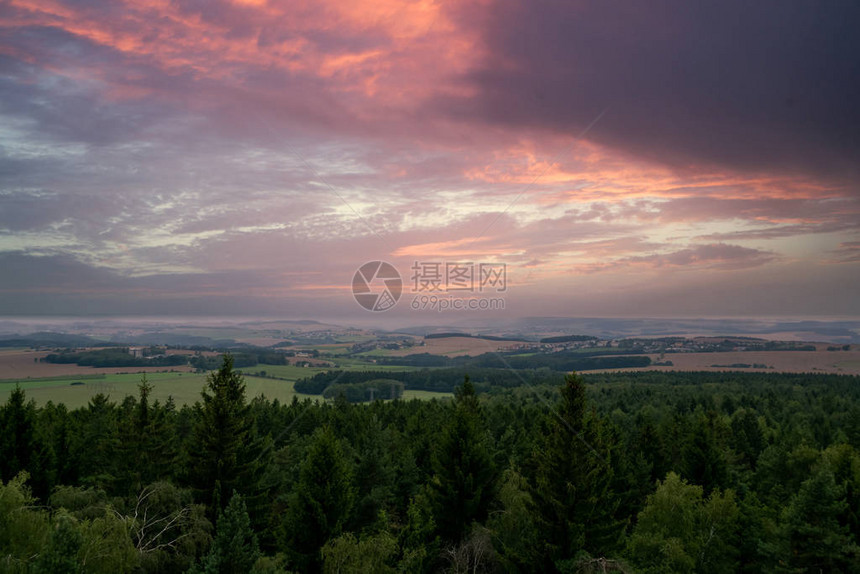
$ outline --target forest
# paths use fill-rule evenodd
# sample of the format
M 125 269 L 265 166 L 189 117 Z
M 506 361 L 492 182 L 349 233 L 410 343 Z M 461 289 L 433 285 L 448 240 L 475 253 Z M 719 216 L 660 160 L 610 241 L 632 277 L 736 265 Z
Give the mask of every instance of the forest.
M 522 376 L 520 385 L 493 385 L 490 377 L 477 387 L 463 370 L 452 400 L 391 400 L 352 405 L 342 393 L 325 400 L 294 400 L 289 404 L 246 396 L 242 374 L 227 354 L 192 407 L 150 400 L 152 385 L 142 378 L 138 395 L 118 402 L 96 393 L 87 407 L 73 410 L 52 402 L 39 407 L 17 388 L 0 412 L 0 572 L 260 572 L 859 572 L 860 564 L 860 377 L 814 374 L 657 372 L 581 374 L 547 373 Z M 325 384 L 361 384 L 361 379 L 333 380 Z

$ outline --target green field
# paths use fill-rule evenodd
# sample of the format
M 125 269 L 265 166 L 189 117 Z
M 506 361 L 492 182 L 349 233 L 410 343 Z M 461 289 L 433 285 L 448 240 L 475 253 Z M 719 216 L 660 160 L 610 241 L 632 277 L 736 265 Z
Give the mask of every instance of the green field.
M 836 368 L 849 369 L 856 369 L 860 368 L 860 361 L 854 360 L 850 360 L 846 361 L 843 361 L 835 363 Z
M 17 382 L 25 391 L 28 399 L 34 399 L 40 406 L 50 400 L 56 403 L 64 403 L 70 409 L 85 406 L 93 395 L 100 393 L 109 394 L 112 400 L 119 402 L 129 395 L 137 395 L 141 374 L 106 374 L 99 375 L 60 377 L 53 377 L 46 379 L 27 379 Z M 177 405 L 192 404 L 200 399 L 200 394 L 205 384 L 206 374 L 184 373 L 147 373 L 147 379 L 153 386 L 152 398 L 163 401 L 172 396 Z M 284 402 L 292 401 L 293 396 L 314 398 L 314 396 L 295 393 L 292 381 L 246 376 L 246 394 L 249 399 L 261 395 Z M 4 404 L 15 385 L 15 381 L 3 381 L 0 385 L 0 404 Z M 83 382 L 79 385 L 71 385 L 75 382 Z
M 363 352 L 358 354 L 356 356 L 373 358 L 374 357 L 387 356 L 392 355 L 393 351 L 385 349 L 377 348 L 370 351 Z
M 321 372 L 332 370 L 361 371 L 405 371 L 417 369 L 414 366 L 378 365 L 362 360 L 350 358 L 331 358 L 332 363 L 337 363 L 338 367 L 301 367 L 293 365 L 276 365 L 258 364 L 254 366 L 239 369 L 246 373 L 254 373 L 265 371 L 266 376 L 275 377 L 293 381 L 303 378 L 307 378 Z
M 308 367 L 300 367 L 293 365 L 276 365 L 258 364 L 252 367 L 245 367 L 238 369 L 246 373 L 252 373 L 265 371 L 266 375 L 270 377 L 275 377 L 292 381 L 307 377 L 311 377 L 317 373 L 326 371 L 331 369 L 326 368 Z
M 336 369 L 352 371 L 408 371 L 417 369 L 420 367 L 409 366 L 387 365 L 370 363 L 369 361 L 353 358 L 338 358 L 332 360 L 339 365 Z
M 28 400 L 33 398 L 39 406 L 49 401 L 63 403 L 70 409 L 86 406 L 93 395 L 100 393 L 108 394 L 113 401 L 120 402 L 128 395 L 137 396 L 141 375 L 137 373 L 122 374 L 92 374 L 31 379 L 22 379 L 17 382 L 25 392 Z M 293 397 L 319 399 L 316 395 L 296 393 L 293 388 L 294 380 L 309 376 L 326 369 L 296 367 L 287 365 L 258 365 L 250 368 L 243 369 L 246 373 L 265 370 L 269 376 L 281 377 L 286 380 L 258 377 L 245 375 L 247 399 L 263 395 L 269 399 L 277 399 L 282 402 L 290 402 Z M 171 395 L 177 405 L 192 404 L 200 399 L 200 394 L 205 385 L 206 374 L 165 372 L 147 374 L 147 379 L 153 386 L 152 398 L 163 402 Z M 440 393 L 416 390 L 405 390 L 403 399 L 425 399 L 451 397 L 451 393 Z M 15 387 L 16 381 L 0 381 L 0 405 L 4 404 Z M 358 365 L 345 368 L 357 369 Z
M 349 354 L 352 344 L 350 343 L 338 343 L 336 344 L 303 346 L 302 349 L 313 349 L 317 350 L 321 353 L 321 357 L 335 357 Z

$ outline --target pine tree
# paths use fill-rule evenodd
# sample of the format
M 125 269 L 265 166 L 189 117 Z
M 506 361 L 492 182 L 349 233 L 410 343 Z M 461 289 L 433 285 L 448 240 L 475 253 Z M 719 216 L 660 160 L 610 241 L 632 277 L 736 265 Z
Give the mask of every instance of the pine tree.
M 42 441 L 37 431 L 37 420 L 35 403 L 26 401 L 25 393 L 17 383 L 5 406 L 0 413 L 0 480 L 9 481 L 22 471 L 27 471 L 30 476 L 30 481 L 34 494 L 40 498 L 46 498 L 52 485 L 51 468 L 52 453 L 48 442 Z
M 479 404 L 473 386 L 467 376 L 463 385 L 457 390 L 452 420 L 443 431 L 432 460 L 434 475 L 430 483 L 431 502 L 439 535 L 446 540 L 457 543 L 463 539 L 473 521 L 482 521 L 486 518 L 489 506 L 494 496 L 495 471 L 491 455 L 486 445 L 485 434 Z
M 755 412 L 748 409 L 743 409 L 735 412 L 731 422 L 732 438 L 732 446 L 748 467 L 754 470 L 758 457 L 764 448 L 764 438 Z
M 593 556 L 604 556 L 616 549 L 621 533 L 622 524 L 613 518 L 618 504 L 617 498 L 610 487 L 613 479 L 613 470 L 609 463 L 611 457 L 594 414 L 586 416 L 585 388 L 582 378 L 574 373 L 566 376 L 564 386 L 560 389 L 562 400 L 551 421 L 549 432 L 539 443 L 535 456 L 535 477 L 531 487 L 538 527 L 545 545 L 542 550 L 544 571 L 558 570 L 560 562 L 572 560 L 581 550 Z
M 836 484 L 832 472 L 826 469 L 820 469 L 810 479 L 806 480 L 783 513 L 783 526 L 788 545 L 788 556 L 781 557 L 793 567 L 809 571 L 846 571 L 860 560 L 860 549 L 851 536 L 848 526 L 839 523 L 839 517 L 845 513 L 847 506 L 842 489 Z
M 110 401 L 107 395 L 99 393 L 91 397 L 87 409 L 77 412 L 77 428 L 72 441 L 72 456 L 78 460 L 81 481 L 91 485 L 106 486 L 115 482 L 118 461 L 116 451 L 119 444 L 117 432 L 116 405 Z
M 139 397 L 137 401 L 133 401 L 130 411 L 124 416 L 120 417 L 118 430 L 120 438 L 117 455 L 120 461 L 120 469 L 117 474 L 117 489 L 122 492 L 136 492 L 149 482 L 148 476 L 152 474 L 152 463 L 148 446 L 148 439 L 147 435 L 149 430 L 150 412 L 148 397 L 152 389 L 144 373 L 138 386 Z
M 853 538 L 860 543 L 860 453 L 850 445 L 840 444 L 828 448 L 824 453 L 824 458 L 827 462 L 828 468 L 832 471 L 837 485 L 843 491 L 846 504 L 844 513 L 839 517 L 840 524 L 847 525 Z
M 329 426 L 316 432 L 306 457 L 301 466 L 299 480 L 290 499 L 283 526 L 283 541 L 284 549 L 301 571 L 316 572 L 321 568 L 320 549 L 328 540 L 341 534 L 352 513 L 355 497 L 351 466 L 344 454 L 340 444 Z
M 51 450 L 54 456 L 53 461 L 54 480 L 56 484 L 68 485 L 78 483 L 78 472 L 79 468 L 76 457 L 72 454 L 72 445 L 74 441 L 72 426 L 72 418 L 63 402 L 55 405 L 49 400 L 41 414 L 40 419 L 45 432 L 45 436 L 49 437 Z
M 355 474 L 356 490 L 356 497 L 355 514 L 353 522 L 358 528 L 369 524 L 376 520 L 381 510 L 389 509 L 394 501 L 394 491 L 395 469 L 387 440 L 388 436 L 382 429 L 378 419 L 374 416 L 366 423 L 365 437 L 361 446 Z
M 260 554 L 257 538 L 252 529 L 246 505 L 241 495 L 234 491 L 229 503 L 224 511 L 220 513 L 216 526 L 216 535 L 208 553 L 203 559 L 200 567 L 195 572 L 206 574 L 245 574 L 250 573 Z
M 716 488 L 724 487 L 727 480 L 727 465 L 724 457 L 713 439 L 712 434 L 705 420 L 700 418 L 694 426 L 693 434 L 683 448 L 683 474 L 686 479 L 693 483 L 703 486 L 706 495 Z
M 0 480 L 8 481 L 24 470 L 29 470 L 31 456 L 35 439 L 34 426 L 32 412 L 26 403 L 24 391 L 16 384 L 5 406 L 0 413 L 0 457 Z
M 258 465 L 254 455 L 254 442 L 251 435 L 251 421 L 245 401 L 245 386 L 242 374 L 233 370 L 233 357 L 226 353 L 221 368 L 207 377 L 208 392 L 202 391 L 203 404 L 189 444 L 189 453 L 190 470 L 188 478 L 200 501 L 208 505 L 212 513 L 224 508 L 233 490 L 248 495 L 254 492 L 256 486 Z

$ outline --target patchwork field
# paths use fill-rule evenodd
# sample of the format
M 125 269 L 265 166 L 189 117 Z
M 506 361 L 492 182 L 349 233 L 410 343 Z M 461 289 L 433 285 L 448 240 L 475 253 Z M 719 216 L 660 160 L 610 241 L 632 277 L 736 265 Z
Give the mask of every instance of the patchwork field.
M 69 364 L 59 364 L 38 362 L 39 359 L 48 355 L 49 351 L 40 351 L 13 349 L 14 350 L 4 349 L 0 351 L 0 380 L 65 376 L 73 376 L 93 374 L 103 374 L 126 373 L 130 371 L 151 373 L 168 371 L 189 372 L 194 370 L 189 366 L 161 367 L 133 367 L 99 368 Z
M 403 356 L 413 354 L 428 353 L 438 355 L 452 356 L 470 355 L 475 356 L 483 353 L 499 351 L 508 348 L 517 343 L 510 341 L 494 341 L 470 337 L 448 337 L 444 338 L 432 338 L 423 340 L 424 345 L 385 352 L 391 356 Z
M 755 351 L 741 352 L 665 354 L 662 359 L 656 355 L 649 355 L 653 361 L 671 361 L 674 365 L 670 367 L 650 366 L 647 370 L 720 371 L 800 372 L 843 374 L 860 374 L 860 351 L 834 351 L 818 350 L 816 351 Z M 734 364 L 767 365 L 768 368 L 742 368 L 730 367 Z
M 6 374 L 0 381 L 0 405 L 4 404 L 17 383 L 25 390 L 27 398 L 35 400 L 40 406 L 49 401 L 63 403 L 70 408 L 86 406 L 92 396 L 98 393 L 108 394 L 115 402 L 120 402 L 128 395 L 137 395 L 143 368 L 105 369 L 33 362 L 32 357 L 47 354 L 21 351 L 10 352 L 4 351 L 0 353 L 0 373 Z M 312 375 L 327 369 L 289 365 L 261 365 L 240 369 L 245 373 L 246 393 L 249 399 L 262 395 L 288 403 L 295 396 L 317 400 L 319 396 L 296 393 L 293 388 L 295 380 Z M 181 367 L 184 371 L 165 372 L 164 368 L 146 368 L 147 379 L 153 386 L 153 399 L 164 401 L 171 396 L 178 406 L 200 401 L 200 394 L 206 383 L 206 374 L 192 373 L 189 368 Z M 403 397 L 407 400 L 451 397 L 450 393 L 406 390 Z M 356 363 L 342 366 L 349 370 L 367 369 L 369 365 Z M 248 375 L 265 370 L 267 377 Z M 382 370 L 394 368 L 389 366 L 379 366 Z M 59 367 L 59 369 L 44 369 L 44 367 Z

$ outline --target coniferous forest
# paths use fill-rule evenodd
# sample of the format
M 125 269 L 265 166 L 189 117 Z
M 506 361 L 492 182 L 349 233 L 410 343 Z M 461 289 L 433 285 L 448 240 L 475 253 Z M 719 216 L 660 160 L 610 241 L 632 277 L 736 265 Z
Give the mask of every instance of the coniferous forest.
M 138 395 L 119 402 L 97 393 L 86 408 L 69 410 L 61 404 L 36 405 L 18 388 L 0 411 L 0 571 L 5 572 L 609 572 L 859 572 L 860 566 L 860 383 L 857 377 L 802 374 L 640 372 L 561 376 L 556 384 L 492 388 L 478 392 L 466 375 L 451 400 L 392 400 L 353 405 L 340 394 L 329 400 L 280 402 L 246 397 L 242 376 L 227 355 L 193 407 L 150 400 L 151 385 L 143 378 Z

